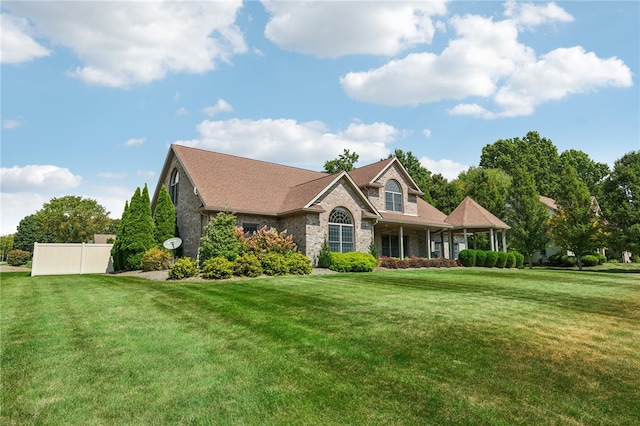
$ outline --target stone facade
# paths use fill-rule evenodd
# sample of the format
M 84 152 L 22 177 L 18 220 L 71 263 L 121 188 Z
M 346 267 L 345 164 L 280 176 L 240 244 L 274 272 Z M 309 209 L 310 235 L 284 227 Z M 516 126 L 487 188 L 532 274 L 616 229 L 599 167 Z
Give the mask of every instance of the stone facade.
M 409 195 L 408 190 L 412 185 L 403 172 L 399 168 L 397 164 L 393 164 L 376 182 L 382 185 L 381 189 L 371 188 L 368 192 L 368 199 L 374 206 L 378 210 L 383 212 L 386 211 L 385 198 L 385 191 L 384 187 L 388 181 L 392 179 L 397 181 L 401 187 L 402 191 L 403 209 L 403 213 L 409 215 L 417 215 L 417 200 L 415 195 Z

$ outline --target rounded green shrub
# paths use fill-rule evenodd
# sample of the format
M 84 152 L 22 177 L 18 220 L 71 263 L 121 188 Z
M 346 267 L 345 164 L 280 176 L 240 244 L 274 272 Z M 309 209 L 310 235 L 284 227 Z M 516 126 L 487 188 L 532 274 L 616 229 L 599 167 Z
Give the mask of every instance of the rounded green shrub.
M 487 254 L 484 264 L 484 267 L 491 268 L 493 268 L 496 264 L 498 257 L 498 253 L 494 251 L 488 251 Z
M 7 256 L 7 263 L 11 266 L 21 266 L 26 264 L 31 258 L 31 254 L 30 252 L 18 249 L 14 249 L 9 252 Z
M 330 269 L 339 272 L 370 272 L 374 270 L 377 264 L 377 259 L 369 253 L 351 252 L 346 253 L 332 252 L 331 255 L 331 260 Z
M 553 266 L 561 266 L 562 264 L 562 254 L 558 254 L 560 253 L 552 255 L 551 255 L 548 260 L 549 264 Z
M 476 255 L 475 250 L 467 249 L 465 249 L 459 252 L 459 259 L 462 265 L 466 267 L 471 267 L 475 266 L 476 260 Z
M 505 252 L 498 252 L 498 256 L 497 261 L 495 265 L 498 268 L 505 268 L 505 267 L 507 260 L 508 254 Z
M 575 266 L 577 261 L 575 256 L 573 256 L 563 255 L 561 258 L 561 266 L 567 267 L 571 267 Z
M 480 267 L 484 266 L 486 261 L 487 255 L 487 251 L 483 250 L 475 250 L 476 254 L 476 260 L 475 265 Z
M 514 252 L 515 258 L 515 267 L 519 269 L 523 269 L 524 267 L 524 255 L 518 252 Z
M 516 262 L 516 256 L 514 252 L 508 252 L 507 255 L 506 263 L 505 264 L 505 268 L 512 268 L 515 266 Z
M 263 274 L 263 270 L 262 265 L 260 261 L 254 254 L 248 253 L 244 253 L 236 258 L 234 265 L 234 274 L 240 276 L 253 277 L 257 277 Z
M 233 273 L 234 263 L 230 261 L 224 257 L 216 257 L 205 260 L 202 265 L 202 274 L 203 278 L 210 279 L 226 279 L 231 277 Z
M 595 256 L 598 258 L 599 264 L 602 264 L 607 262 L 607 257 L 604 255 L 600 253 L 596 253 Z
M 147 271 L 167 270 L 171 266 L 172 256 L 167 250 L 155 247 L 146 251 L 143 256 L 141 262 L 141 266 L 142 270 Z
M 271 276 L 276 276 L 287 275 L 289 271 L 286 259 L 284 255 L 277 253 L 267 253 L 262 257 L 261 262 L 264 274 Z
M 289 274 L 296 275 L 307 275 L 311 274 L 312 270 L 311 261 L 308 257 L 300 253 L 293 253 L 286 257 L 287 267 L 288 265 Z
M 184 257 L 177 260 L 170 268 L 168 272 L 169 279 L 176 280 L 184 279 L 198 275 L 199 273 L 196 260 L 192 258 L 188 257 Z
M 594 266 L 599 264 L 599 260 L 597 256 L 593 255 L 586 255 L 582 257 L 582 265 L 587 267 Z

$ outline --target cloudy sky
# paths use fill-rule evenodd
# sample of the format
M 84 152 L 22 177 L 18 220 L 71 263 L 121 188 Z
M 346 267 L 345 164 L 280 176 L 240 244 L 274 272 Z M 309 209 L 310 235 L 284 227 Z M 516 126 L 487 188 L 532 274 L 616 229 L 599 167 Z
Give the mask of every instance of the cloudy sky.
M 470 166 L 477 165 L 483 147 L 502 138 L 522 137 L 531 129 L 552 140 L 560 152 L 573 148 L 586 152 L 592 159 L 611 164 L 627 152 L 640 149 L 638 2 L 564 2 L 424 1 L 420 2 L 310 1 L 201 1 L 166 2 L 152 1 L 3 1 L 1 7 L 1 122 L 1 234 L 13 233 L 22 218 L 39 210 L 50 198 L 73 194 L 96 199 L 117 219 L 136 188 L 147 183 L 152 192 L 171 142 L 317 170 L 346 148 L 360 154 L 360 166 L 386 157 L 397 148 L 414 153 L 428 169 L 451 179 Z

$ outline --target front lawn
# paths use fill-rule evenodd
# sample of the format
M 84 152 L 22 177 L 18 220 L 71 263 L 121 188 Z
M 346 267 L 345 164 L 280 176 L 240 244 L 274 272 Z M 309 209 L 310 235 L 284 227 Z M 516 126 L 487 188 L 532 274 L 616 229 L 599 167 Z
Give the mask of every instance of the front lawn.
M 156 282 L 133 277 L 95 275 L 32 277 L 23 272 L 1 273 L 1 424 L 287 424 L 410 424 L 584 424 L 603 425 L 637 424 L 640 414 L 640 274 L 628 269 L 594 272 L 457 268 L 253 279 L 218 282 Z

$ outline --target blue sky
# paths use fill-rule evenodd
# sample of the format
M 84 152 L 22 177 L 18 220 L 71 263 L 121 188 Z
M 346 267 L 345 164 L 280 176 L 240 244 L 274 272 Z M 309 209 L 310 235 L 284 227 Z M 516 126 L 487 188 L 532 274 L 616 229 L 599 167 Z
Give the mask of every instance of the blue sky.
M 2 1 L 1 109 L 1 235 L 15 232 L 18 222 L 54 197 L 77 195 L 96 199 L 117 219 L 136 188 L 147 183 L 153 192 L 171 142 L 317 170 L 347 148 L 360 154 L 360 166 L 384 158 L 397 148 L 414 153 L 428 169 L 451 179 L 479 161 L 482 147 L 497 140 L 523 136 L 531 129 L 552 140 L 560 152 L 574 148 L 610 165 L 627 152 L 640 149 L 640 116 L 638 83 L 640 47 L 640 3 L 636 1 L 507 2 L 399 2 L 287 1 L 164 2 L 152 1 L 127 2 Z

